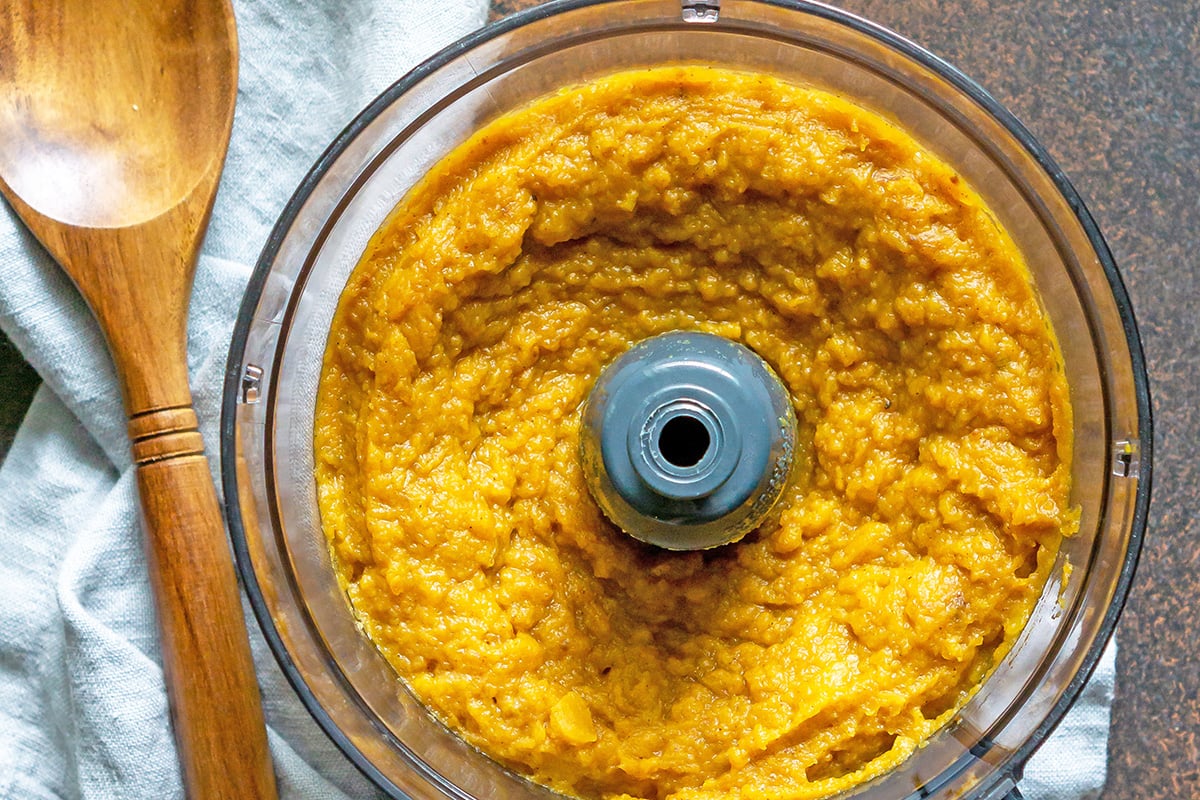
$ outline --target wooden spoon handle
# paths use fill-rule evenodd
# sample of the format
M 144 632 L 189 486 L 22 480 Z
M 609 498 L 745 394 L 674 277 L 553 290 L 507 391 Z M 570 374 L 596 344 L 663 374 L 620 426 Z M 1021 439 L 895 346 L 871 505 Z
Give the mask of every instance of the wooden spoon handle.
M 161 633 L 165 680 L 186 795 L 193 800 L 266 800 L 276 795 L 263 714 L 233 564 L 218 503 L 193 410 L 190 406 L 156 410 L 130 418 L 130 429 L 147 541 L 151 584 L 155 596 Z

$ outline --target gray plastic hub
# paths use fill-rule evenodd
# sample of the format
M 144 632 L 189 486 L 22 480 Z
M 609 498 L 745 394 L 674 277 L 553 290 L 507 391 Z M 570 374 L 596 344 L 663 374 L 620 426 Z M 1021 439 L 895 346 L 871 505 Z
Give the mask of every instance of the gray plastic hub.
M 748 347 L 718 336 L 693 332 L 673 332 L 651 338 L 634 346 L 605 369 L 591 392 L 584 410 L 581 449 L 584 471 L 594 498 L 613 523 L 638 540 L 672 550 L 705 549 L 736 541 L 759 525 L 777 502 L 787 484 L 795 448 L 795 419 L 788 393 L 772 369 Z

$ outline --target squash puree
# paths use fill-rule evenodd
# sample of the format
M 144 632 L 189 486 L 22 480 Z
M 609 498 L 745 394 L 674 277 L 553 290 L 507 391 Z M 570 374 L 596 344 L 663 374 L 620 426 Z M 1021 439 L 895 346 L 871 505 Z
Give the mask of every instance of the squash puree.
M 377 233 L 347 285 L 330 332 L 315 422 L 319 502 L 337 570 L 360 624 L 408 687 L 445 724 L 501 763 L 563 793 L 592 798 L 821 798 L 894 768 L 953 715 L 1020 633 L 1077 515 L 1069 506 L 1070 408 L 1059 353 L 1018 251 L 977 196 L 954 171 L 884 119 L 838 97 L 764 76 L 696 66 L 621 73 L 557 93 L 488 125 L 432 169 Z M 771 520 L 737 544 L 704 552 L 666 552 L 640 544 L 607 523 L 588 493 L 578 454 L 582 404 L 601 370 L 635 342 L 675 329 L 703 330 L 742 342 L 768 361 L 789 388 L 801 430 L 798 474 Z

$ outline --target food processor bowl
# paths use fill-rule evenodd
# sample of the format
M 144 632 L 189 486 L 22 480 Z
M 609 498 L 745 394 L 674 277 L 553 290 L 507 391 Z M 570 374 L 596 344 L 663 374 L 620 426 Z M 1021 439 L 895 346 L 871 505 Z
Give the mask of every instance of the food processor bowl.
M 223 486 L 234 546 L 252 607 L 283 670 L 316 720 L 353 763 L 388 794 L 398 798 L 526 798 L 559 796 L 499 766 L 446 729 L 407 691 L 356 622 L 333 568 L 318 514 L 314 476 L 313 429 L 316 389 L 330 323 L 343 286 L 375 231 L 405 194 L 435 163 L 484 124 L 551 91 L 621 70 L 679 63 L 703 64 L 768 73 L 833 92 L 892 120 L 964 176 L 979 193 L 1022 251 L 1062 349 L 1074 410 L 1073 502 L 1080 510 L 1080 532 L 1064 541 L 1056 566 L 1020 638 L 974 695 L 947 724 L 899 767 L 842 795 L 873 800 L 1015 796 L 1022 765 L 1056 725 L 1088 679 L 1115 624 L 1132 579 L 1146 522 L 1150 486 L 1151 424 L 1146 371 L 1130 303 L 1109 250 L 1075 190 L 1031 134 L 977 85 L 924 49 L 866 20 L 820 4 L 790 0 L 566 0 L 516 14 L 455 43 L 402 78 L 360 114 L 321 157 L 287 206 L 269 240 L 249 285 L 234 336 L 227 371 L 221 428 Z

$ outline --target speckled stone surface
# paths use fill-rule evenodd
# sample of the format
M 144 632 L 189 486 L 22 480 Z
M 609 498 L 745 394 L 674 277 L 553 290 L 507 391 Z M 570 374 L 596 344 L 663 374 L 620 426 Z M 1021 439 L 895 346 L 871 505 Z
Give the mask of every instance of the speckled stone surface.
M 0 333 L 0 459 L 7 451 L 17 428 L 39 382 L 37 375 L 31 367 L 23 361 L 15 347 L 7 337 Z
M 842 6 L 904 34 L 959 67 L 1009 108 L 1037 135 L 1080 191 L 1103 230 L 1121 267 L 1137 313 L 1151 376 L 1155 418 L 1155 486 L 1149 529 L 1135 584 L 1117 632 L 1121 643 L 1105 800 L 1200 798 L 1200 468 L 1196 454 L 1200 433 L 1200 235 L 1200 3 L 1139 0 L 905 0 L 844 0 Z M 0 340 L 0 452 L 4 451 L 37 379 L 5 340 Z M 534 4 L 528 0 L 496 1 L 493 17 Z

